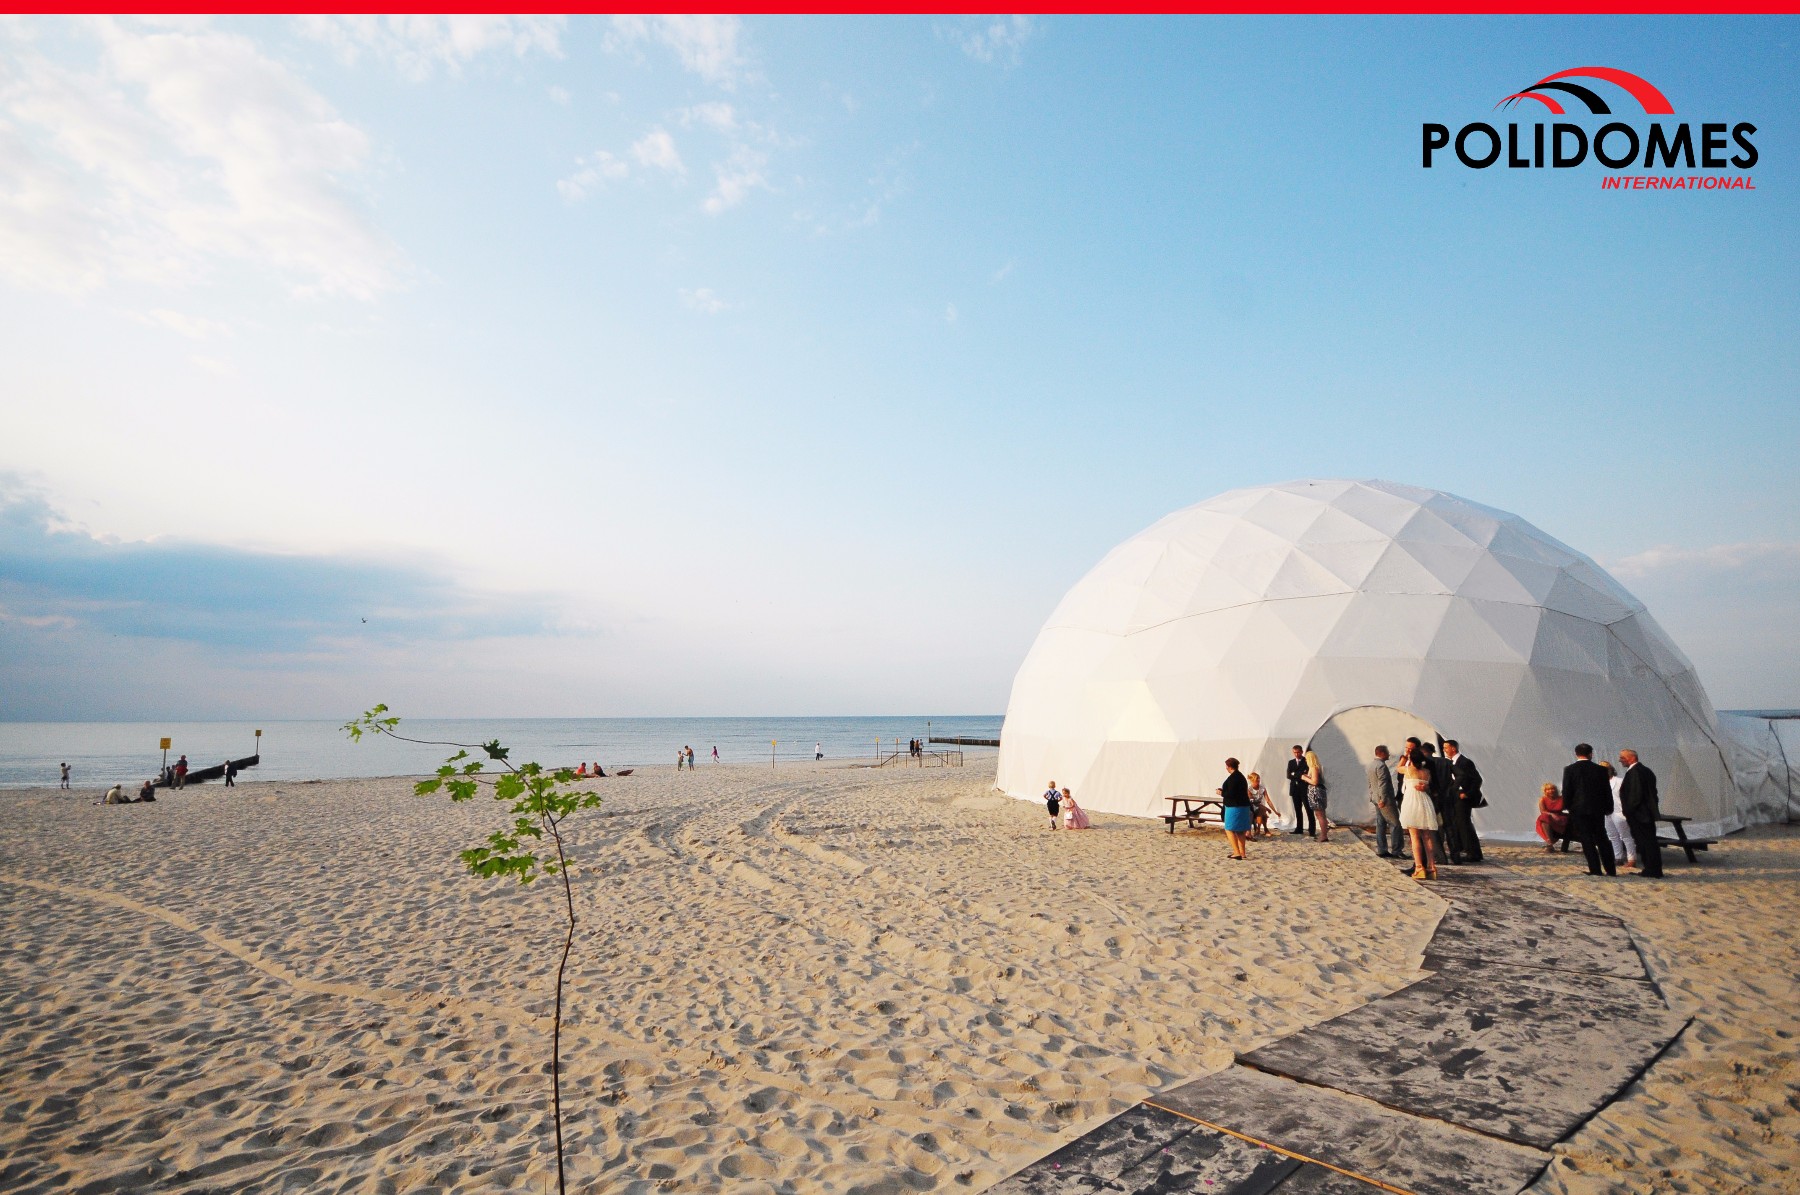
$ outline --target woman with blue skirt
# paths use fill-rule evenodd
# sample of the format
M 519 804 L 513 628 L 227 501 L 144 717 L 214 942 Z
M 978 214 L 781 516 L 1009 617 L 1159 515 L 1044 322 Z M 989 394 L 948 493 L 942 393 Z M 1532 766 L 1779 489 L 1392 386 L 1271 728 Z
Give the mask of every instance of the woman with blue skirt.
M 1237 860 L 1246 859 L 1246 836 L 1251 828 L 1252 814 L 1248 783 L 1239 770 L 1239 761 L 1234 757 L 1224 760 L 1229 773 L 1218 792 L 1222 799 L 1224 829 L 1231 847 L 1230 858 Z

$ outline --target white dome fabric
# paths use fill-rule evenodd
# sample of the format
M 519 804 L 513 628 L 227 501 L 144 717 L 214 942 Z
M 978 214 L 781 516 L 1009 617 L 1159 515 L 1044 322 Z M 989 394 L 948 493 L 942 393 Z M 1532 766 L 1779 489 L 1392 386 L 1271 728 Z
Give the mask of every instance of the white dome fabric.
M 1576 741 L 1591 741 L 1602 759 L 1634 746 L 1659 776 L 1664 812 L 1694 815 L 1708 834 L 1743 824 L 1715 713 L 1690 664 L 1633 596 L 1589 559 L 1514 516 L 1449 494 L 1381 481 L 1314 480 L 1232 491 L 1170 515 L 1114 549 L 1066 595 L 1040 633 L 1016 676 L 1002 733 L 997 784 L 1013 797 L 1035 798 L 1050 778 L 1070 787 L 1088 809 L 1143 816 L 1164 814 L 1167 795 L 1213 793 L 1232 754 L 1261 775 L 1278 805 L 1287 808 L 1283 768 L 1292 744 L 1310 744 L 1337 714 L 1378 706 L 1456 740 L 1483 772 L 1489 807 L 1475 816 L 1482 832 L 1516 840 L 1531 836 L 1542 782 L 1557 782 Z M 1326 776 L 1336 820 L 1365 821 L 1370 815 L 1362 766 L 1340 751 Z

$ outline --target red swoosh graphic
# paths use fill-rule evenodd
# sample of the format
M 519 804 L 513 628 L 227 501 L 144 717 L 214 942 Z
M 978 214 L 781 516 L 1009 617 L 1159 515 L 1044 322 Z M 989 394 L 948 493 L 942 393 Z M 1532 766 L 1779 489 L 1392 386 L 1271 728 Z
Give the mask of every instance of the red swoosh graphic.
M 1560 103 L 1547 96 L 1527 91 L 1504 97 L 1495 107 L 1509 100 L 1526 99 L 1535 100 L 1543 104 L 1554 114 L 1565 114 L 1565 110 Z
M 1630 93 L 1640 104 L 1647 114 L 1673 114 L 1674 110 L 1670 102 L 1659 90 L 1637 75 L 1619 69 L 1607 67 L 1581 67 L 1558 72 L 1544 78 L 1540 83 L 1571 77 L 1587 77 L 1600 79 L 1615 84 Z

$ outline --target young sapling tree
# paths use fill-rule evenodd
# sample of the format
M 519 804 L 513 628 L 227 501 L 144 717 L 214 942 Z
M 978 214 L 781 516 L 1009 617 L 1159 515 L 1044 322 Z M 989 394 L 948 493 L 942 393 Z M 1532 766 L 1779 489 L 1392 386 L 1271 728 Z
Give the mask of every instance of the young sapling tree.
M 360 742 L 365 735 L 380 735 L 415 744 L 458 748 L 431 777 L 416 784 L 414 792 L 422 796 L 443 791 L 455 802 L 472 801 L 485 786 L 494 800 L 506 805 L 511 824 L 488 835 L 485 845 L 462 850 L 458 856 L 470 874 L 487 878 L 510 877 L 525 885 L 543 876 L 560 879 L 564 919 L 564 935 L 555 975 L 551 1069 L 558 1194 L 566 1195 L 563 1125 L 560 1083 L 560 1049 L 565 975 L 577 924 L 564 831 L 566 820 L 579 811 L 601 805 L 599 793 L 577 786 L 577 775 L 570 769 L 547 770 L 535 762 L 514 765 L 509 758 L 509 749 L 496 740 L 479 744 L 422 740 L 398 733 L 399 719 L 380 703 L 342 727 L 353 741 Z M 490 761 L 503 770 L 484 775 Z

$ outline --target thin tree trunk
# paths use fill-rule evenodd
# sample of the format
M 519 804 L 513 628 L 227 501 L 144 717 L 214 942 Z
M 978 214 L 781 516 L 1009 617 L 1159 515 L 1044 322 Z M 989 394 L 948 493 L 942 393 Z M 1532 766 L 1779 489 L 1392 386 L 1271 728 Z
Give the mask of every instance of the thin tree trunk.
M 549 819 L 549 825 L 557 850 L 560 873 L 564 888 L 567 917 L 567 927 L 555 982 L 555 1007 L 553 1025 L 552 1077 L 553 1081 L 553 1112 L 558 1170 L 558 1195 L 566 1195 L 563 1130 L 560 1097 L 560 1039 L 565 968 L 571 951 L 576 924 L 576 918 L 572 897 L 572 888 L 562 842 L 555 819 Z

